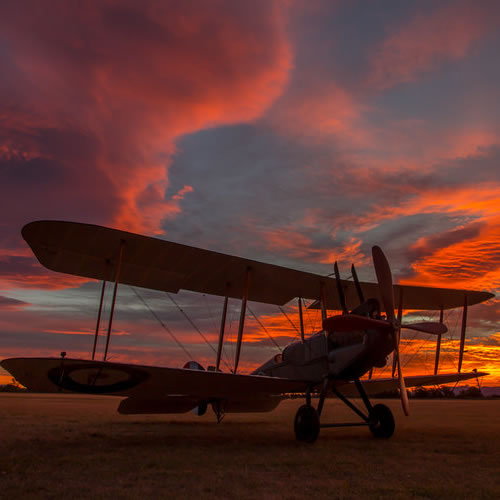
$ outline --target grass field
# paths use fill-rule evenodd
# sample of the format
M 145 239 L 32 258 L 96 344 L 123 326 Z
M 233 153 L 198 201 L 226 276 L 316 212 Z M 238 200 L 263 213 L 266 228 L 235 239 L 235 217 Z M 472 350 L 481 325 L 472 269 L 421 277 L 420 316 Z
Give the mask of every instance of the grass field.
M 500 400 L 464 401 L 411 401 L 412 417 L 404 418 L 397 401 L 385 401 L 393 409 L 397 424 L 395 435 L 388 441 L 373 439 L 367 428 L 323 429 L 317 442 L 313 445 L 295 442 L 293 431 L 293 417 L 301 401 L 286 401 L 274 412 L 266 414 L 228 415 L 220 425 L 216 424 L 211 410 L 203 418 L 188 414 L 177 416 L 123 416 L 116 413 L 117 398 L 68 395 L 0 394 L 0 498 L 193 498 L 428 498 L 500 498 Z M 324 420 L 356 420 L 337 400 L 325 403 Z

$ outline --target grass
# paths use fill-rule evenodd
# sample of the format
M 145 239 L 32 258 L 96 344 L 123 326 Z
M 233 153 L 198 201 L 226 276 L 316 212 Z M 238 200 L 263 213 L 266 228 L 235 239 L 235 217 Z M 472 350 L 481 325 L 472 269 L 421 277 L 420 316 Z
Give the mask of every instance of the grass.
M 317 442 L 311 445 L 296 442 L 293 433 L 293 418 L 302 401 L 286 401 L 273 413 L 230 415 L 218 426 L 210 410 L 203 418 L 188 414 L 177 416 L 123 416 L 116 413 L 118 398 L 68 395 L 0 394 L 0 498 L 163 498 L 243 498 L 256 499 L 307 498 L 420 498 L 500 498 L 500 400 L 464 401 L 411 401 L 412 417 L 403 417 L 397 401 L 384 401 L 393 409 L 397 423 L 396 434 L 389 440 L 375 440 L 366 428 L 323 429 Z M 357 420 L 340 402 L 332 400 L 325 403 L 324 420 Z

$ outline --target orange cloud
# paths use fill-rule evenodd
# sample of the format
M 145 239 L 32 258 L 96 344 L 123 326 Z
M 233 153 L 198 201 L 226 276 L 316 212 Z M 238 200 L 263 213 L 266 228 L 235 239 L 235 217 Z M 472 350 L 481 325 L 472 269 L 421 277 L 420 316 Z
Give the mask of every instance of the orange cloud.
M 402 281 L 406 283 L 426 283 L 433 286 L 444 286 L 474 289 L 479 288 L 493 289 L 500 286 L 500 219 L 498 215 L 500 208 L 500 187 L 488 183 L 472 187 L 450 188 L 430 188 L 415 195 L 397 206 L 380 206 L 367 217 L 361 218 L 358 231 L 362 231 L 385 220 L 416 214 L 442 213 L 452 216 L 468 216 L 478 227 L 478 232 L 475 236 L 470 235 L 464 240 L 447 244 L 444 239 L 440 239 L 441 246 L 436 248 L 429 245 L 434 237 L 422 237 L 409 248 L 422 256 L 411 264 L 416 276 Z
M 462 371 L 466 372 L 475 369 L 491 374 L 480 382 L 484 385 L 491 386 L 500 385 L 500 367 L 498 363 L 500 352 L 500 333 L 495 333 L 487 337 L 467 337 L 465 343 L 465 349 L 462 367 Z M 409 376 L 425 373 L 433 373 L 435 358 L 435 340 L 431 338 L 425 340 L 415 339 L 402 339 L 402 355 L 404 374 Z M 458 368 L 459 341 L 443 337 L 442 341 L 439 368 L 439 373 L 456 372 Z M 375 371 L 375 376 L 390 376 L 390 366 L 382 370 Z
M 489 220 L 476 237 L 448 245 L 442 248 L 430 249 L 426 252 L 426 238 L 422 238 L 413 246 L 424 253 L 423 257 L 413 262 L 411 266 L 415 273 L 415 277 L 410 280 L 404 280 L 405 283 L 412 282 L 426 283 L 436 286 L 443 286 L 472 289 L 495 289 L 500 287 L 500 216 Z
M 324 264 L 332 264 L 336 261 L 340 261 L 347 260 L 362 265 L 369 261 L 361 250 L 361 240 L 352 236 L 345 243 L 335 243 L 332 238 L 332 245 L 321 249 L 314 246 L 312 235 L 308 235 L 314 230 L 308 228 L 302 232 L 293 227 L 283 227 L 275 229 L 263 229 L 259 230 L 259 237 L 262 243 L 265 248 L 288 256 L 294 258 L 310 262 L 316 262 Z M 309 214 L 308 220 L 311 221 L 313 216 Z

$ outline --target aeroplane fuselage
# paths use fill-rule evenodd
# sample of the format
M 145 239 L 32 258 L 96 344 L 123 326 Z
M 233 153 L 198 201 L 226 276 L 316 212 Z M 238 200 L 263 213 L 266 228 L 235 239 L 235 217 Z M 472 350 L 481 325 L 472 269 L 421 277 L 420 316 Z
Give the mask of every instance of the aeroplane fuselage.
M 394 342 L 391 334 L 374 330 L 362 330 L 355 332 L 331 332 L 321 331 L 308 338 L 303 342 L 296 342 L 286 347 L 281 354 L 275 356 L 255 370 L 252 374 L 257 374 L 294 379 L 306 380 L 312 383 L 319 383 L 327 376 L 331 378 L 348 379 L 359 378 L 374 366 L 379 367 L 385 366 L 388 355 L 394 350 Z

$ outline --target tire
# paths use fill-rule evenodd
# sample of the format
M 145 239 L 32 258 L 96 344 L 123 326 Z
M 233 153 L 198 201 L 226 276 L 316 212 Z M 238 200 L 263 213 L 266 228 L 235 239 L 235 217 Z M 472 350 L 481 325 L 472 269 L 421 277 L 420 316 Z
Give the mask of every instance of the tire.
M 374 437 L 388 439 L 393 435 L 395 428 L 395 422 L 391 410 L 386 405 L 380 404 L 376 404 L 370 412 L 370 423 L 369 427 Z
M 320 422 L 316 409 L 309 405 L 303 405 L 298 410 L 295 417 L 294 427 L 296 438 L 299 441 L 313 443 L 318 437 L 320 429 Z
M 205 415 L 208 406 L 207 402 L 200 402 L 197 407 L 196 407 L 192 410 L 195 415 L 200 416 L 201 416 Z

